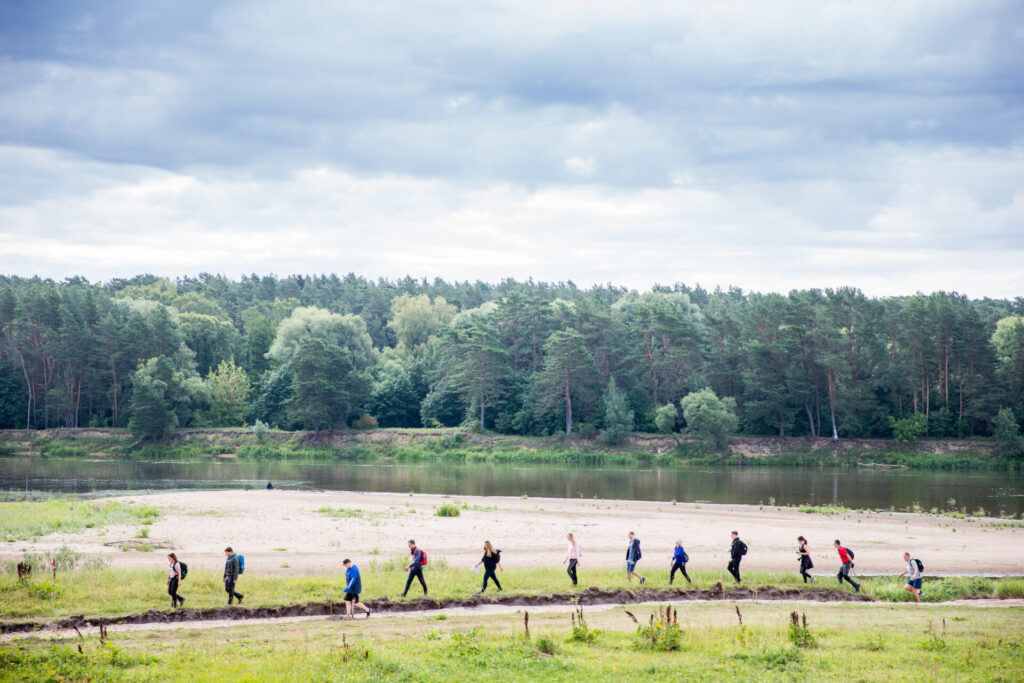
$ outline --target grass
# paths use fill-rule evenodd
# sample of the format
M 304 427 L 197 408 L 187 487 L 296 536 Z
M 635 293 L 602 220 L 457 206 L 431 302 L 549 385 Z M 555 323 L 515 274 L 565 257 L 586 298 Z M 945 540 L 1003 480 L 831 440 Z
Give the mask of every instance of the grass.
M 255 680 L 272 682 L 304 680 L 463 681 L 698 680 L 1017 681 L 1024 649 L 1024 610 L 927 607 L 919 609 L 887 605 L 810 605 L 800 608 L 816 646 L 799 648 L 790 643 L 791 605 L 743 605 L 741 627 L 732 604 L 681 604 L 676 607 L 679 631 L 675 649 L 637 649 L 641 628 L 625 614 L 627 608 L 643 626 L 660 617 L 655 607 L 631 607 L 588 611 L 586 620 L 600 634 L 593 640 L 573 640 L 569 613 L 530 612 L 530 636 L 525 635 L 522 615 L 460 615 L 438 623 L 429 616 L 359 620 L 352 622 L 312 621 L 301 624 L 245 624 L 221 629 L 130 632 L 100 640 L 93 631 L 66 643 L 32 638 L 0 644 L 0 680 L 63 680 L 192 681 Z
M 72 498 L 55 498 L 38 501 L 6 503 L 0 506 L 0 538 L 9 542 L 35 539 L 53 533 L 78 533 L 88 528 L 101 529 L 111 525 L 145 524 L 157 518 L 160 514 L 155 507 L 117 501 L 105 503 L 98 503 Z M 148 537 L 148 529 L 140 531 L 140 537 Z
M 118 615 L 168 608 L 168 599 L 165 594 L 166 575 L 162 557 L 151 562 L 161 568 L 145 569 L 73 569 L 75 562 L 60 564 L 55 583 L 48 572 L 35 573 L 27 585 L 19 583 L 11 566 L 0 575 L 0 618 L 7 620 L 56 618 L 75 614 Z M 240 578 L 239 588 L 246 596 L 246 607 L 274 606 L 325 601 L 325 593 L 337 599 L 344 594 L 345 578 L 340 565 L 337 573 L 318 575 L 263 575 L 252 569 Z M 1024 579 L 988 579 L 968 576 L 925 580 L 925 598 L 928 603 L 970 597 L 1024 597 Z M 361 569 L 365 598 L 372 599 L 387 596 L 395 600 L 405 586 L 407 555 L 364 561 L 355 558 Z M 569 592 L 572 588 L 562 568 L 546 567 L 504 570 L 498 574 L 507 595 Z M 434 599 L 467 598 L 480 588 L 481 575 L 447 565 L 444 558 L 432 558 L 424 573 Z M 220 573 L 193 568 L 179 590 L 193 608 L 218 607 L 226 602 Z M 904 581 L 896 577 L 868 577 L 863 580 L 863 593 L 878 601 L 907 602 L 914 598 L 903 589 Z M 580 590 L 594 586 L 609 589 L 637 589 L 638 583 L 626 583 L 624 571 L 586 568 L 579 573 Z M 744 588 L 805 587 L 796 573 L 750 572 L 745 573 Z M 723 572 L 693 571 L 694 588 L 709 588 L 722 579 Z M 645 588 L 658 589 L 668 588 L 668 572 L 648 570 Z M 53 584 L 57 594 L 40 601 L 31 586 L 43 581 Z M 836 588 L 836 583 L 822 578 L 814 589 Z M 410 598 L 419 597 L 418 586 L 414 586 Z M 674 587 L 689 587 L 677 582 Z

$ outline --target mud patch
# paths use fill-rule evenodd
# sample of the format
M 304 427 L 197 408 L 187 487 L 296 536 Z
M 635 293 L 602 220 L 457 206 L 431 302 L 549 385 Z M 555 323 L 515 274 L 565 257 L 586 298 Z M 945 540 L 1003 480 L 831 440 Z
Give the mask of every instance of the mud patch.
M 724 588 L 720 583 L 708 589 L 664 589 L 610 590 L 592 587 L 579 592 L 561 592 L 533 595 L 476 595 L 463 599 L 437 599 L 426 597 L 397 602 L 385 597 L 363 602 L 376 612 L 399 613 L 499 605 L 504 606 L 522 606 L 628 604 L 649 602 L 731 600 L 842 602 L 871 602 L 865 595 L 830 589 L 772 588 Z M 226 606 L 206 609 L 154 610 L 128 615 L 108 617 L 89 617 L 78 615 L 55 621 L 0 622 L 0 634 L 22 633 L 47 629 L 66 629 L 128 624 L 168 623 L 198 621 L 264 619 L 337 615 L 344 614 L 344 602 L 321 602 L 293 605 L 262 607 Z

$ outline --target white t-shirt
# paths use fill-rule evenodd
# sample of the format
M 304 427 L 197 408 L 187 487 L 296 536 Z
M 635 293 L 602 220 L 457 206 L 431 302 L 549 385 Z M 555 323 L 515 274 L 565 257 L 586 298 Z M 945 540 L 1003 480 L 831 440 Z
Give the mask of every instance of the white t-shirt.
M 917 579 L 921 578 L 921 574 L 918 569 L 916 561 L 913 558 L 907 562 L 908 574 L 908 581 Z
M 170 565 L 169 571 L 168 578 L 174 578 L 178 576 L 180 569 L 180 562 L 175 562 Z

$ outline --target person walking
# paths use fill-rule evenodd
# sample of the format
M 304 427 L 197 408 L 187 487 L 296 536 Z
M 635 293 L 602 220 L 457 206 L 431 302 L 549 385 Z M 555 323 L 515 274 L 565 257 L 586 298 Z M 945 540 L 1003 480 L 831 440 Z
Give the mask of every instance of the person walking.
M 923 563 L 916 559 L 912 559 L 910 553 L 907 552 L 903 554 L 907 569 L 899 575 L 902 576 L 907 576 L 907 583 L 904 588 L 913 594 L 917 602 L 921 603 L 921 598 L 923 578 L 922 574 L 923 570 Z
M 359 596 L 361 592 L 361 576 L 358 568 L 349 558 L 343 559 L 343 565 L 346 569 L 346 585 L 344 598 L 346 607 L 346 614 L 349 619 L 353 619 L 353 605 L 366 612 L 366 618 L 369 618 L 372 610 L 359 600 Z
M 632 576 L 637 576 L 641 584 L 645 584 L 646 578 L 635 571 L 636 565 L 642 556 L 639 539 L 636 538 L 634 532 L 630 531 L 628 535 L 629 542 L 626 554 L 626 561 L 627 581 L 631 582 Z
M 803 578 L 803 583 L 814 583 L 815 577 L 810 575 L 808 571 L 814 567 L 808 548 L 806 539 L 802 535 L 798 537 L 798 548 L 797 553 L 799 558 L 800 574 Z
M 734 578 L 737 584 L 741 582 L 740 569 L 740 564 L 742 557 L 746 554 L 748 549 L 746 544 L 740 539 L 737 531 L 731 531 L 732 540 L 730 548 L 730 561 L 727 566 L 727 569 Z
M 836 539 L 834 545 L 839 555 L 842 564 L 837 575 L 840 587 L 844 579 L 854 588 L 856 592 L 860 592 L 860 584 L 850 578 L 850 572 L 853 567 L 854 552 L 842 546 L 840 540 Z
M 412 559 L 410 563 L 405 569 L 409 574 L 406 584 L 405 589 L 401 595 L 402 597 L 406 596 L 414 578 L 418 579 L 423 589 L 424 595 L 427 595 L 428 589 L 423 574 L 424 555 L 423 551 L 418 548 L 414 540 L 409 540 L 408 545 Z
M 482 563 L 484 567 L 483 585 L 479 593 L 484 593 L 486 589 L 489 579 L 493 580 L 498 592 L 502 592 L 502 588 L 494 569 L 502 569 L 500 558 L 501 550 L 495 550 L 490 541 L 485 541 L 483 546 L 484 552 L 482 559 L 473 567 L 479 567 Z
M 179 601 L 182 606 L 186 599 L 179 595 L 177 591 L 180 583 L 183 579 L 181 564 L 174 553 L 169 553 L 167 557 L 170 564 L 167 584 L 168 588 L 168 594 L 170 595 L 172 608 L 177 608 Z
M 577 572 L 582 555 L 581 547 L 572 533 L 567 533 L 568 546 L 565 557 L 563 561 L 563 566 L 568 562 L 567 572 L 574 586 L 578 585 L 577 578 Z
M 237 598 L 239 604 L 241 604 L 244 596 L 235 591 L 236 582 L 241 573 L 238 557 L 234 554 L 233 550 L 230 546 L 225 549 L 226 561 L 223 579 L 225 588 L 228 595 L 228 605 L 233 604 L 233 600 Z
M 681 540 L 676 540 L 675 547 L 673 553 L 673 562 L 670 573 L 670 585 L 672 585 L 676 571 L 681 571 L 684 578 L 691 584 L 692 582 L 686 571 L 686 564 L 689 558 L 683 547 Z

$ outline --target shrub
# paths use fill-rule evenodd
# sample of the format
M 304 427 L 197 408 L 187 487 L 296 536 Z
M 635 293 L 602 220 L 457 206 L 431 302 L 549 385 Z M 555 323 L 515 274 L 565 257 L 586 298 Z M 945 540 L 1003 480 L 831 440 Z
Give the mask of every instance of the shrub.
M 892 416 L 888 416 L 888 424 L 892 430 L 894 439 L 898 442 L 903 443 L 915 441 L 924 436 L 927 431 L 928 424 L 926 416 L 920 413 L 914 413 L 913 415 L 903 418 L 897 419 Z
M 605 429 L 601 432 L 607 444 L 614 445 L 622 443 L 633 430 L 635 421 L 634 411 L 630 410 L 625 392 L 618 389 L 613 376 L 609 381 L 604 398 L 605 413 L 604 418 Z
M 571 615 L 571 631 L 569 639 L 573 641 L 587 643 L 593 643 L 601 633 L 600 630 L 590 628 L 587 624 L 584 617 L 582 607 L 578 607 Z
M 654 422 L 659 432 L 666 434 L 673 432 L 675 430 L 675 426 L 678 415 L 678 411 L 673 403 L 670 403 L 656 408 Z
M 554 639 L 549 636 L 545 635 L 537 638 L 534 643 L 535 648 L 541 653 L 549 655 L 554 655 L 559 653 L 560 649 Z
M 441 517 L 456 517 L 460 516 L 461 512 L 460 508 L 456 505 L 452 504 L 444 504 L 437 508 L 435 515 Z
M 253 428 L 253 432 L 258 442 L 262 444 L 269 429 L 269 425 L 267 423 L 257 419 Z
M 681 400 L 681 405 L 687 425 L 687 431 L 719 449 L 724 448 L 728 443 L 730 436 L 737 430 L 736 401 L 731 397 L 720 399 L 711 388 L 705 388 L 699 391 L 690 393 Z
M 816 646 L 815 639 L 807 627 L 806 620 L 806 614 L 802 614 L 802 620 L 795 610 L 790 615 L 789 638 L 793 645 L 799 648 L 811 648 Z
M 370 430 L 378 428 L 378 421 L 373 417 L 368 414 L 364 413 L 354 420 L 351 425 L 353 429 L 360 430 Z
M 634 647 L 639 650 L 664 651 L 673 651 L 679 649 L 682 631 L 678 624 L 676 612 L 669 606 L 659 607 L 656 614 L 652 614 L 648 625 L 639 625 L 634 640 Z M 628 615 L 636 621 L 632 614 L 627 611 Z

